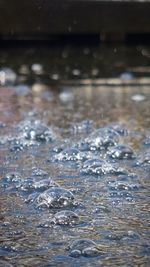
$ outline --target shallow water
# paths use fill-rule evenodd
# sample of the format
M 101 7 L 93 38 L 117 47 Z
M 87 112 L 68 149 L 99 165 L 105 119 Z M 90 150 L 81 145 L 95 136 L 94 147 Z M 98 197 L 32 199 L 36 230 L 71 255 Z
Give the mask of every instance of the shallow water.
M 0 266 L 39 266 L 149 266 L 149 199 L 150 157 L 150 96 L 149 85 L 132 86 L 128 85 L 111 86 L 103 85 L 75 85 L 74 79 L 71 86 L 60 82 L 71 77 L 61 72 L 63 77 L 56 83 L 52 83 L 47 70 L 45 76 L 39 77 L 42 68 L 33 60 L 32 69 L 36 74 L 26 72 L 31 66 L 28 61 L 22 69 L 25 79 L 22 84 L 17 70 L 21 61 L 14 48 L 16 60 L 13 67 L 8 49 L 3 54 L 4 60 L 3 67 L 11 69 L 16 75 L 7 70 L 8 77 L 1 72 L 0 127 L 0 157 L 1 161 L 0 174 L 1 179 L 0 188 L 1 233 Z M 85 57 L 90 53 L 101 55 L 99 50 L 82 48 Z M 125 54 L 131 55 L 133 50 L 120 48 L 124 56 L 119 60 L 124 62 Z M 63 57 L 65 58 L 67 53 L 78 54 L 79 47 L 71 51 L 66 49 Z M 142 57 L 135 55 L 134 62 L 138 63 Z M 111 71 L 108 77 L 118 76 L 116 69 L 114 75 Z M 74 75 L 79 76 L 79 71 L 75 70 Z M 125 78 L 130 80 L 133 74 Z M 61 65 L 62 60 L 58 60 L 58 65 Z M 81 71 L 81 79 L 85 78 Z M 32 54 L 29 48 L 28 54 Z M 104 77 L 107 74 L 103 70 Z M 130 64 L 126 64 L 130 69 Z

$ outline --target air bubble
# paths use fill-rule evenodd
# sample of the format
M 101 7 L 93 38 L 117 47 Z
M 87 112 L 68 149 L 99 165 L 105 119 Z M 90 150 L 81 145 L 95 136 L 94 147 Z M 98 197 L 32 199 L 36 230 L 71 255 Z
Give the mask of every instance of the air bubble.
M 71 211 L 67 210 L 63 211 L 61 211 L 55 214 L 54 218 L 53 219 L 54 224 L 63 225 L 73 225 L 78 223 L 79 221 L 79 216 L 75 213 Z
M 93 241 L 89 239 L 78 239 L 80 240 L 76 240 L 71 243 L 68 248 L 70 252 L 70 256 L 73 257 L 78 257 L 82 256 L 87 257 L 94 257 L 99 255 L 100 254 L 100 250 L 99 252 L 97 244 Z
M 0 69 L 0 85 L 5 86 L 10 86 L 14 85 L 17 79 L 17 75 L 16 74 L 12 69 L 8 68 L 2 68 L 4 69 Z
M 52 188 L 47 190 L 42 193 L 38 196 L 36 200 L 37 206 L 37 207 L 42 208 L 62 208 L 67 207 L 71 205 L 73 205 L 74 197 L 74 196 L 70 191 L 60 187 L 54 187 Z
M 114 159 L 120 159 L 118 160 L 127 159 L 131 159 L 135 158 L 135 154 L 131 147 L 130 147 L 126 145 L 116 145 L 116 146 L 109 148 L 108 153 L 109 156 Z

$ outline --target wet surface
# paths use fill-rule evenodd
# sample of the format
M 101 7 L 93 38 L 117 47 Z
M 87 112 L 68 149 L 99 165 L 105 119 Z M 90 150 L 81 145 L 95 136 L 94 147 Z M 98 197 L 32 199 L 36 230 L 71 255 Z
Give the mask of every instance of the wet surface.
M 61 80 L 72 78 L 57 70 L 54 74 L 55 83 L 52 82 L 50 70 L 45 70 L 44 57 L 34 58 L 32 64 L 26 62 L 21 67 L 21 61 L 15 49 L 6 50 L 2 49 L 3 63 L 0 72 L 1 87 L 0 112 L 0 178 L 0 208 L 1 226 L 0 266 L 42 266 L 149 266 L 149 199 L 150 157 L 150 96 L 149 85 L 131 86 L 107 86 L 101 85 L 91 86 L 62 85 Z M 123 79 L 131 80 L 134 75 L 139 77 L 142 73 L 127 72 L 132 66 L 123 61 L 132 51 L 136 60 L 135 64 L 142 61 L 147 67 L 143 75 L 148 77 L 148 48 L 143 47 L 141 51 L 147 51 L 146 58 L 142 59 L 142 52 L 133 52 L 131 48 L 120 48 L 124 56 L 116 59 L 113 66 L 108 69 L 109 77 L 120 77 L 121 72 L 126 73 Z M 96 53 L 97 71 L 92 60 L 93 68 L 98 78 L 102 77 L 100 65 L 106 66 L 104 60 L 98 61 L 97 57 L 102 55 L 99 50 L 83 48 L 85 58 L 87 53 Z M 77 61 L 78 65 L 71 75 L 84 77 L 82 68 L 84 64 Z M 114 66 L 119 59 L 122 63 L 122 70 L 117 72 Z M 14 66 L 10 51 L 14 51 L 16 60 Z M 60 67 L 63 61 L 58 59 L 55 53 L 55 59 Z M 107 48 L 112 58 L 114 58 L 111 48 Z M 74 49 L 71 53 L 78 54 L 78 49 Z M 85 65 L 86 73 L 92 71 Z M 73 62 L 74 55 L 67 62 Z M 107 75 L 103 67 L 103 77 Z M 26 56 L 28 50 L 22 50 Z M 19 73 L 20 68 L 22 72 L 22 79 Z

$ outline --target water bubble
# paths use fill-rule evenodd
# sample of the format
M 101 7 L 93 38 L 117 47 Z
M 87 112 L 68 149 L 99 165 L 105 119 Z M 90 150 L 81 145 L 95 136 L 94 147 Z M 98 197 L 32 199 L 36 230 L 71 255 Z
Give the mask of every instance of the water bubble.
M 85 55 L 89 55 L 90 53 L 90 49 L 87 47 L 88 48 L 84 48 L 83 52 Z
M 35 167 L 34 169 L 33 167 L 32 174 L 34 176 L 42 176 L 43 177 L 48 176 L 48 173 L 45 171 L 41 169 Z
M 99 72 L 99 69 L 95 68 L 93 68 L 91 72 L 92 76 L 98 76 Z
M 73 225 L 78 223 L 79 221 L 79 216 L 75 213 L 71 211 L 67 210 L 63 210 L 65 211 L 61 211 L 57 213 L 56 213 L 53 219 L 54 224 L 63 225 Z
M 140 155 L 137 160 L 135 164 L 136 166 L 143 167 L 150 167 L 150 153 L 145 153 L 144 155 Z
M 140 102 L 145 100 L 146 98 L 146 96 L 142 94 L 136 94 L 132 96 L 131 99 L 136 102 Z
M 134 191 L 139 189 L 139 186 L 140 185 L 131 183 L 118 181 L 112 181 L 114 182 L 109 182 L 108 185 L 110 190 L 114 190 L 123 191 L 125 190 L 130 191 Z
M 125 72 L 120 75 L 120 79 L 125 80 L 123 81 L 127 81 L 133 79 L 133 74 L 128 72 Z
M 43 66 L 41 64 L 35 63 L 31 66 L 32 71 L 37 75 L 39 75 L 43 74 Z
M 4 68 L 0 69 L 0 85 L 5 86 L 15 85 L 13 84 L 16 82 L 17 76 L 16 74 L 12 69 L 8 68 Z
M 19 69 L 19 73 L 23 75 L 29 75 L 30 71 L 28 66 L 26 65 L 21 65 Z
M 74 100 L 74 96 L 72 92 L 70 91 L 64 91 L 59 94 L 59 99 L 60 97 L 61 102 L 65 103 L 72 102 Z
M 82 256 L 87 257 L 94 257 L 99 255 L 100 254 L 100 250 L 99 252 L 97 244 L 93 241 L 89 239 L 80 239 L 73 241 L 68 247 L 69 252 L 70 250 L 70 254 L 68 254 L 72 257 L 78 257 Z
M 105 174 L 104 169 L 104 162 L 103 160 L 95 159 L 90 159 L 86 161 L 85 161 L 83 165 L 83 167 L 81 171 L 81 173 L 86 174 L 92 175 L 91 174 L 101 175 Z
M 58 73 L 54 73 L 51 75 L 51 79 L 56 81 L 60 79 L 60 77 Z
M 37 124 L 37 126 L 35 123 L 35 125 L 27 127 L 26 128 L 24 132 L 24 137 L 25 139 L 39 142 L 50 142 L 54 140 L 55 138 L 55 136 L 51 128 L 50 128 L 46 126 L 41 124 Z
M 73 133 L 90 133 L 92 131 L 93 127 L 93 121 L 91 120 L 84 120 L 80 122 L 72 125 L 71 130 Z
M 82 256 L 87 257 L 95 257 L 100 255 L 100 249 L 99 251 L 96 247 L 92 246 L 93 247 L 88 247 L 82 250 Z
M 40 194 L 39 195 L 36 200 L 37 206 L 41 208 L 45 207 L 48 208 L 58 208 L 65 207 L 69 206 L 73 204 L 74 196 L 70 191 L 60 187 L 54 187 L 50 189 L 49 189 L 44 192 Z
M 120 240 L 125 241 L 134 241 L 139 239 L 139 235 L 135 232 L 131 230 L 127 231 L 126 233 L 110 234 L 107 236 L 108 239 L 114 241 L 122 241 Z
M 113 129 L 105 128 L 100 128 L 92 133 L 89 137 L 85 139 L 82 143 L 87 144 L 87 145 L 89 148 L 89 150 L 101 150 L 106 149 L 110 146 L 113 146 L 117 144 L 119 140 L 119 134 L 115 131 Z
M 23 180 L 23 178 L 19 173 L 15 172 L 11 172 L 11 173 L 6 174 L 2 179 L 1 187 L 7 189 L 9 191 L 13 191 L 19 188 Z
M 12 183 L 13 182 L 14 183 L 22 181 L 23 178 L 22 177 L 19 173 L 15 172 L 9 172 L 11 173 L 7 173 L 4 178 L 5 178 L 7 182 Z
M 148 136 L 147 137 L 143 142 L 145 144 L 143 145 L 150 146 L 150 135 Z
M 25 180 L 21 183 L 20 188 L 23 191 L 29 192 L 27 193 L 36 192 L 42 192 L 52 187 L 56 187 L 58 186 L 57 183 L 56 183 L 49 177 L 50 178 L 45 178 L 38 180 L 37 181 L 37 177 L 30 177 L 26 179 L 23 179 Z
M 120 135 L 121 136 L 127 136 L 128 134 L 128 130 L 124 124 L 116 123 L 112 123 L 108 125 L 108 128 L 114 131 Z
M 13 152 L 19 152 L 28 147 L 30 147 L 34 145 L 34 143 L 30 141 L 24 140 L 21 136 L 19 137 L 18 135 L 18 139 L 15 138 L 10 141 L 10 151 Z
M 62 53 L 62 58 L 67 58 L 68 56 L 68 51 L 66 50 L 65 49 Z
M 82 175 L 83 174 L 90 175 L 96 175 L 100 176 L 106 174 L 114 174 L 118 175 L 120 174 L 124 174 L 125 170 L 119 167 L 118 168 L 116 167 L 104 160 L 94 159 L 90 159 L 85 161 L 81 170 Z
M 79 76 L 81 72 L 80 71 L 79 69 L 74 69 L 73 68 L 72 73 L 74 76 Z
M 63 162 L 68 161 L 76 161 L 83 160 L 85 157 L 85 155 L 77 149 L 75 148 L 68 148 L 66 149 L 65 149 L 59 153 L 54 156 L 54 160 L 57 161 L 63 161 L 61 162 L 65 161 Z
M 121 190 L 123 191 L 114 191 L 110 192 L 109 196 L 115 200 L 115 201 L 117 200 L 121 201 L 119 200 L 125 200 L 130 202 L 133 201 L 133 195 L 127 191 L 125 190 Z
M 0 129 L 7 127 L 6 126 L 6 124 L 2 122 L 0 122 Z
M 135 154 L 131 147 L 130 147 L 126 145 L 116 145 L 116 146 L 109 148 L 108 153 L 109 156 L 114 159 L 120 159 L 118 160 L 127 159 L 131 159 L 135 158 Z
M 48 91 L 45 91 L 41 92 L 41 97 L 46 100 L 48 101 L 52 101 L 54 98 L 54 96 L 52 92 Z
M 25 200 L 25 203 L 34 203 L 39 195 L 39 193 L 37 192 L 33 192 L 35 193 L 31 193 Z
M 22 96 L 24 96 L 28 95 L 29 91 L 29 87 L 23 84 L 19 84 L 21 85 L 16 86 L 16 91 L 17 95 Z
M 69 257 L 77 258 L 81 256 L 82 255 L 80 250 L 76 249 L 75 249 L 71 251 L 69 255 L 71 256 Z
M 140 238 L 138 234 L 138 233 L 135 232 L 131 230 L 130 230 L 128 231 L 127 232 L 127 233 L 123 235 L 122 239 L 125 241 L 125 240 L 129 241 L 127 240 L 134 240 L 132 241 L 137 240 Z

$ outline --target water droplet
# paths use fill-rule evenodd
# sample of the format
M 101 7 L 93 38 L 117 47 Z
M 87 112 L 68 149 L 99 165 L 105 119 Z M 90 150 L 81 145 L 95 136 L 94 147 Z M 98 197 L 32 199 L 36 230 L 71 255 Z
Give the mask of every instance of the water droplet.
M 9 86 L 14 85 L 15 81 L 16 83 L 17 76 L 15 72 L 9 68 L 2 68 L 4 69 L 0 69 L 0 85 L 5 86 Z

